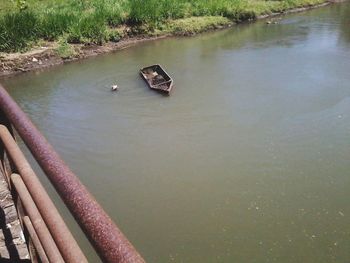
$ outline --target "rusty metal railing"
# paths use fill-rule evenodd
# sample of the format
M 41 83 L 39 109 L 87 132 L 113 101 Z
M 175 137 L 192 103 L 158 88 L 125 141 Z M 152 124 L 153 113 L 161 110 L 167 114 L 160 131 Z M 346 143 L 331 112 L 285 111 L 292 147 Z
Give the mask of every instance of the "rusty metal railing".
M 88 262 L 80 249 L 51 200 L 20 149 L 6 126 L 0 125 L 0 138 L 8 155 L 20 177 L 14 174 L 10 173 L 10 180 L 13 184 L 33 225 L 50 262 L 64 262 L 63 255 L 67 262 Z M 59 252 L 59 247 L 62 252 Z
M 0 84 L 0 125 L 0 141 L 13 166 L 16 173 L 10 175 L 11 180 L 24 206 L 28 216 L 22 219 L 32 237 L 35 246 L 34 240 L 40 241 L 42 248 L 37 248 L 39 256 L 44 253 L 47 258 L 43 257 L 42 261 L 57 262 L 88 262 L 86 259 L 45 190 L 14 140 L 11 131 L 13 126 L 28 148 L 84 232 L 103 262 L 130 263 L 144 263 L 143 259 L 119 229 L 75 175 L 68 167 L 3 87 Z

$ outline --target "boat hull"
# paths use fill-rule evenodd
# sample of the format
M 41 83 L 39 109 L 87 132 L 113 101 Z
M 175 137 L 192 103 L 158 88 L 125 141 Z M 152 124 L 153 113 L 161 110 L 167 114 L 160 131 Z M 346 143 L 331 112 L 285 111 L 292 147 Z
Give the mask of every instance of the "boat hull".
M 140 69 L 140 74 L 141 76 L 145 81 L 149 88 L 157 91 L 161 93 L 169 96 L 173 88 L 173 81 L 172 79 L 166 71 L 158 64 L 155 65 L 153 65 Z

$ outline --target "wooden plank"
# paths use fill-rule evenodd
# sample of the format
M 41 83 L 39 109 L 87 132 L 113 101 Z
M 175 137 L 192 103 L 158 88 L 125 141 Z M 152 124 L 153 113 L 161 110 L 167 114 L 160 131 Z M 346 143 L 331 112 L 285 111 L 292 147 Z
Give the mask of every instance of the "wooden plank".
M 21 225 L 19 221 L 15 205 L 12 198 L 7 182 L 1 170 L 0 171 L 0 262 L 18 262 L 25 263 L 30 262 L 30 258 L 26 243 L 24 237 Z

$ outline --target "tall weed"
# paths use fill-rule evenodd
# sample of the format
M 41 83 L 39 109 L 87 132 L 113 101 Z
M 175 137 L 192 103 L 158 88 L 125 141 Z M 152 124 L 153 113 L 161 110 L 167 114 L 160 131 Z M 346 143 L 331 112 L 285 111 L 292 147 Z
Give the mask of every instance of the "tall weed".
M 37 16 L 31 11 L 25 11 L 21 12 L 8 13 L 6 14 L 0 20 L 0 46 L 1 50 L 9 52 L 22 50 L 28 47 L 32 41 L 37 40 L 39 32 L 40 26 L 40 22 Z
M 46 12 L 42 15 L 42 16 L 40 28 L 40 36 L 45 39 L 48 40 L 55 40 L 60 36 L 64 34 L 62 33 L 68 32 L 69 28 L 78 22 L 79 18 L 78 20 L 79 15 L 75 13 L 64 11 L 60 11 L 50 10 Z
M 77 23 L 72 25 L 68 31 L 68 35 L 67 40 L 71 43 L 89 43 L 102 44 L 108 37 L 107 28 L 103 13 L 94 13 L 90 14 L 86 14 L 81 17 Z

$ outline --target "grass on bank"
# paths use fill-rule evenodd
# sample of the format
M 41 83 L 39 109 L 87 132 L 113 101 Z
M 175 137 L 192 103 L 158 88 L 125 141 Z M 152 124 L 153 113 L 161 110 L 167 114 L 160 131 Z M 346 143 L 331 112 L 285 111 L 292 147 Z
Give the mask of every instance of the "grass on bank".
M 77 53 L 73 46 L 67 43 L 67 42 L 66 38 L 63 37 L 59 39 L 57 44 L 58 44 L 57 48 L 55 50 L 56 52 L 61 58 L 66 59 L 74 57 Z
M 206 16 L 202 17 L 194 17 L 179 19 L 170 22 L 167 26 L 167 32 L 177 35 L 190 35 L 195 34 L 214 29 L 226 26 L 232 24 L 231 20 L 227 18 L 219 16 Z
M 134 29 L 131 33 L 138 34 L 153 34 L 157 32 L 166 32 L 182 34 L 190 34 L 199 32 L 225 24 L 244 20 L 253 19 L 262 14 L 267 14 L 301 6 L 312 5 L 326 1 L 324 0 L 205 0 L 9 0 L 0 2 L 0 52 L 6 52 L 25 51 L 31 48 L 38 40 L 57 41 L 64 38 L 60 45 L 65 47 L 66 43 L 92 43 L 100 45 L 107 41 L 118 41 L 122 38 L 124 33 L 118 31 L 118 27 L 125 24 Z

